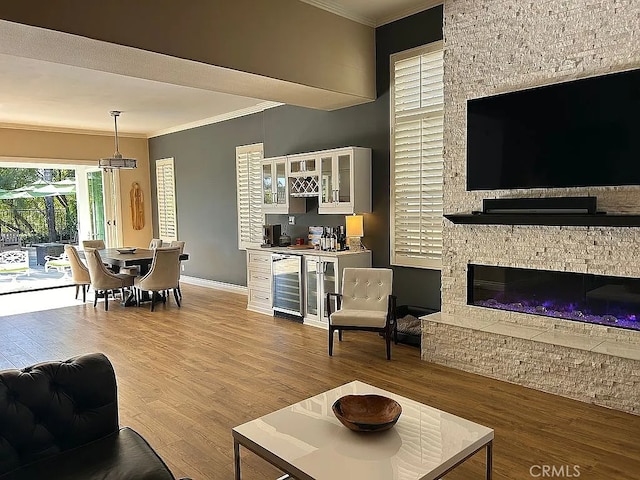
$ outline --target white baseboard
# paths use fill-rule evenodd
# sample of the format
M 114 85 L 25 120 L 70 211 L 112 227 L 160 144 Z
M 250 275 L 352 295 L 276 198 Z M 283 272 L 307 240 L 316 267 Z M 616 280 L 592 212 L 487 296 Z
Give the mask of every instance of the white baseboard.
M 187 284 L 195 285 L 204 287 L 218 289 L 238 293 L 248 294 L 248 290 L 247 287 L 221 282 L 205 279 L 200 278 L 181 275 L 180 281 Z

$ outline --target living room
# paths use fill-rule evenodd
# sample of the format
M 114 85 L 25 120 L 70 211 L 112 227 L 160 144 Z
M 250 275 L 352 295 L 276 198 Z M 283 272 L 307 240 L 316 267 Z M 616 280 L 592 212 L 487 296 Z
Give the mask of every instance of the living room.
M 592 2 L 588 7 L 577 1 L 539 4 L 491 1 L 473 4 L 455 0 L 375 28 L 377 93 L 375 101 L 327 112 L 287 104 L 235 119 L 149 138 L 145 163 L 131 175 L 140 175 L 152 196 L 154 192 L 153 160 L 174 157 L 179 235 L 187 241 L 194 261 L 186 263 L 184 274 L 239 293 L 185 285 L 185 302 L 177 317 L 171 309 L 159 315 L 127 311 L 115 318 L 81 305 L 62 312 L 64 327 L 58 328 L 55 310 L 30 317 L 11 317 L 2 337 L 10 339 L 13 364 L 21 367 L 33 360 L 60 359 L 90 350 L 104 350 L 115 363 L 121 388 L 122 423 L 135 424 L 178 474 L 201 478 L 231 478 L 231 427 L 357 377 L 496 429 L 494 478 L 530 478 L 533 465 L 579 465 L 583 478 L 640 478 L 640 460 L 636 443 L 638 420 L 637 373 L 627 377 L 626 412 L 568 399 L 493 380 L 419 359 L 425 352 L 401 345 L 394 348 L 393 361 L 385 363 L 379 342 L 365 334 L 347 334 L 345 344 L 331 360 L 326 355 L 326 332 L 247 312 L 241 288 L 247 284 L 245 251 L 238 250 L 235 207 L 235 147 L 263 142 L 266 157 L 353 145 L 372 148 L 372 213 L 365 216 L 365 243 L 372 252 L 373 266 L 389 267 L 389 54 L 445 39 L 445 200 L 444 213 L 460 213 L 478 209 L 484 195 L 464 191 L 464 103 L 467 99 L 639 67 L 640 54 L 633 30 L 639 7 L 624 3 Z M 476 234 L 445 222 L 443 271 L 394 266 L 394 289 L 399 303 L 419 305 L 454 315 L 475 315 L 477 311 L 466 305 L 461 281 L 474 245 L 466 243 Z M 596 190 L 599 202 L 609 210 L 634 212 L 638 191 L 630 187 Z M 446 478 L 482 478 L 483 458 L 474 458 Z M 275 478 L 278 474 L 264 463 L 247 456 L 249 478 Z M 599 363 L 606 370 L 638 371 L 638 357 Z M 567 237 L 544 229 L 525 232 L 536 242 L 558 243 Z M 615 274 L 624 262 L 631 275 L 640 276 L 623 251 L 604 273 Z M 19 341 L 27 339 L 26 330 L 41 324 L 50 326 L 29 349 Z M 614 236 L 607 244 L 626 243 L 634 230 L 605 229 L 603 237 Z M 483 242 L 507 238 L 523 241 L 511 227 L 497 233 L 492 229 Z M 187 424 L 206 423 L 211 434 L 196 428 L 192 439 L 175 419 Z M 169 392 L 200 390 L 202 402 L 192 404 L 188 395 L 169 396 Z M 103 137 L 102 148 L 93 148 L 84 157 L 110 151 L 110 137 Z M 317 213 L 309 212 L 296 221 L 313 225 L 320 222 Z M 123 153 L 138 145 L 143 139 L 128 139 L 122 146 Z M 576 372 L 588 384 L 595 368 Z M 491 358 L 493 351 L 476 346 L 479 358 Z M 496 263 L 494 251 L 487 251 L 479 260 Z M 516 252 L 506 264 L 520 266 L 523 260 Z M 269 217 L 269 223 L 288 224 L 285 216 Z M 299 378 L 310 363 L 315 366 L 306 379 Z M 444 353 L 439 362 L 460 361 Z M 228 405 L 218 412 L 207 402 Z M 196 371 L 206 372 L 206 378 L 192 378 Z M 469 245 L 452 255 L 454 246 L 462 244 Z M 628 344 L 637 344 L 633 335 L 626 335 Z M 590 356 L 580 364 L 587 367 L 594 359 Z M 253 365 L 256 371 L 240 373 Z M 520 360 L 511 356 L 506 365 Z M 450 332 L 438 336 L 454 339 Z

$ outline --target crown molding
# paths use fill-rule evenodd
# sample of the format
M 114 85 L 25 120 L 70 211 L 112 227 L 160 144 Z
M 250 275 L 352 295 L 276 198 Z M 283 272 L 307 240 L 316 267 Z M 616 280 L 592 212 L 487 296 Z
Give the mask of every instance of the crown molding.
M 401 11 L 394 14 L 382 17 L 376 19 L 375 28 L 401 19 L 418 13 L 432 8 L 436 6 L 445 4 L 443 0 L 425 0 L 422 4 Z
M 348 19 L 368 26 L 375 27 L 376 25 L 375 19 L 355 14 L 352 12 L 344 8 L 338 1 L 332 0 L 300 0 L 303 2 L 324 10 Z
M 39 132 L 44 132 L 70 134 L 94 135 L 103 136 L 114 136 L 114 131 L 102 130 L 92 130 L 71 128 L 57 127 L 44 125 L 28 124 L 22 124 L 4 123 L 0 122 L 0 129 L 6 129 L 25 130 Z M 138 138 L 145 139 L 149 137 L 145 134 L 130 134 L 124 133 L 118 130 L 119 137 L 134 138 Z
M 414 6 L 386 16 L 373 18 L 356 14 L 350 11 L 340 4 L 339 0 L 301 0 L 301 1 L 343 17 L 368 26 L 374 27 L 378 27 L 434 7 L 443 4 L 445 0 L 426 0 L 419 5 Z
M 261 112 L 268 109 L 283 105 L 282 103 L 267 101 L 269 102 L 263 102 L 251 107 L 230 112 L 224 114 L 177 126 L 151 133 L 145 138 L 151 138 L 178 132 L 224 121 L 252 114 Z

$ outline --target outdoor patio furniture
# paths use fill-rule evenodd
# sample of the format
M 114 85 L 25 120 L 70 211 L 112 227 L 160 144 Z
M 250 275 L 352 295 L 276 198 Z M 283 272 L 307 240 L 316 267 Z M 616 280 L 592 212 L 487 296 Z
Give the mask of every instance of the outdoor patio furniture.
M 0 250 L 3 250 L 7 248 L 13 248 L 15 251 L 15 247 L 20 248 L 22 247 L 22 240 L 19 232 L 2 232 L 0 235 Z
M 66 252 L 64 252 L 57 256 L 53 256 L 49 255 L 45 256 L 45 262 L 44 267 L 47 274 L 49 270 L 54 269 L 61 273 L 65 274 L 65 277 L 69 275 L 71 268 L 71 264 L 68 256 Z
M 30 270 L 29 265 L 29 258 L 27 250 L 9 250 L 0 252 L 0 277 L 5 275 L 12 276 L 13 282 L 17 281 L 17 276 L 23 274 L 29 274 Z
M 57 257 L 61 256 L 64 252 L 64 244 L 55 242 L 50 242 L 46 243 L 35 243 L 30 246 L 35 247 L 36 251 L 36 263 L 39 265 L 45 265 L 48 259 Z

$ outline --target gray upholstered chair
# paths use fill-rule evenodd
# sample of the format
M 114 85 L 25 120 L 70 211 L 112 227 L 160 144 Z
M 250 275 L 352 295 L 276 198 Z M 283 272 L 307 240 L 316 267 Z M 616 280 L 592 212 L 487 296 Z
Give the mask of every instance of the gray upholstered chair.
M 116 274 L 108 270 L 104 265 L 97 249 L 93 248 L 85 248 L 85 256 L 88 268 L 90 274 L 91 284 L 95 291 L 94 308 L 97 304 L 97 298 L 102 292 L 104 299 L 105 310 L 108 310 L 108 303 L 109 293 L 119 289 L 124 300 L 124 287 L 132 286 L 134 282 L 134 277 L 126 274 Z
M 333 355 L 333 344 L 334 332 L 338 330 L 339 340 L 342 341 L 342 330 L 361 330 L 379 332 L 385 336 L 387 359 L 391 359 L 391 336 L 395 329 L 395 297 L 392 293 L 393 273 L 392 269 L 374 268 L 345 268 L 343 271 L 342 294 L 328 293 L 326 298 L 329 321 L 329 355 Z M 331 312 L 332 297 L 337 297 L 337 311 Z
M 164 247 L 155 249 L 150 271 L 142 277 L 135 279 L 134 287 L 136 290 L 136 297 L 138 306 L 142 291 L 146 291 L 151 292 L 151 311 L 154 310 L 155 301 L 160 292 L 164 292 L 173 289 L 176 302 L 180 308 L 180 300 L 177 289 L 179 285 L 180 269 L 180 247 Z
M 84 251 L 87 248 L 93 248 L 98 250 L 102 250 L 105 249 L 105 244 L 104 240 L 83 240 L 82 243 L 82 247 Z
M 79 288 L 82 287 L 82 298 L 83 302 L 86 302 L 86 292 L 87 288 L 91 283 L 89 270 L 82 261 L 75 247 L 68 244 L 64 246 L 64 250 L 67 256 L 71 269 L 71 273 L 74 285 L 75 285 L 75 297 L 77 300 L 78 296 Z

